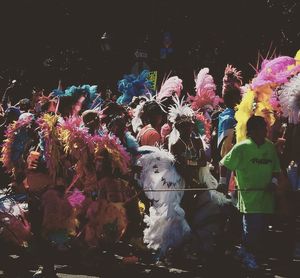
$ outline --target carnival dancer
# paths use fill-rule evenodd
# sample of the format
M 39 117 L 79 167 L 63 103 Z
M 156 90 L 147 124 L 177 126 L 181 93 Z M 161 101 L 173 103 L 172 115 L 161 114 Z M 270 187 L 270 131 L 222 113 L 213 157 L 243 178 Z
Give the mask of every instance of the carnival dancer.
M 213 190 L 217 188 L 217 182 L 210 172 L 208 167 L 203 144 L 198 132 L 197 128 L 194 123 L 195 113 L 191 107 L 177 98 L 174 99 L 175 105 L 170 108 L 169 115 L 170 122 L 173 123 L 173 129 L 168 138 L 169 147 L 176 160 L 175 166 L 179 173 L 185 181 L 185 188 L 194 189 L 203 189 L 201 193 L 189 192 L 185 192 L 181 204 L 186 213 L 186 218 L 191 227 L 193 236 L 192 238 L 196 252 L 202 251 L 206 253 L 212 253 L 214 250 L 214 243 L 216 238 L 213 236 L 221 233 L 221 221 L 215 221 L 213 216 L 219 215 L 222 219 L 221 207 L 229 201 L 220 193 Z
M 160 131 L 162 123 L 163 113 L 163 111 L 160 106 L 157 102 L 153 100 L 154 101 L 149 101 L 144 104 L 142 110 L 142 121 L 144 125 L 140 130 L 137 135 L 138 142 L 139 142 L 141 146 L 146 145 L 152 146 L 157 145 L 161 143 Z
M 235 113 L 235 108 L 237 104 L 239 104 L 242 96 L 241 95 L 240 86 L 242 85 L 242 81 L 241 72 L 236 70 L 232 65 L 226 65 L 223 81 L 222 96 L 226 107 L 224 111 L 219 114 L 218 125 L 218 140 L 217 145 L 221 158 L 225 156 L 230 150 L 235 143 L 235 127 L 237 122 L 234 117 Z M 226 180 L 220 180 L 219 183 L 218 189 L 225 194 L 229 193 L 228 192 L 229 184 L 231 177 L 231 171 L 226 176 Z

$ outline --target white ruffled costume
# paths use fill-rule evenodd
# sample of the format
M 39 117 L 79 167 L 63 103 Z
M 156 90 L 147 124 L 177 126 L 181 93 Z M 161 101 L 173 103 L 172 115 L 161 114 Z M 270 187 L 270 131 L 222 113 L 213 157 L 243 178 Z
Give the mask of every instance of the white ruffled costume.
M 147 225 L 147 227 L 144 231 L 144 241 L 148 247 L 156 250 L 160 249 L 160 255 L 164 256 L 169 248 L 174 248 L 180 245 L 183 241 L 190 233 L 191 230 L 185 218 L 185 211 L 181 208 L 180 203 L 184 193 L 183 191 L 169 191 L 152 192 L 146 190 L 154 190 L 161 189 L 165 190 L 176 189 L 183 189 L 185 186 L 184 181 L 175 169 L 175 158 L 169 151 L 155 147 L 145 146 L 138 149 L 143 152 L 149 152 L 139 157 L 137 164 L 142 167 L 142 171 L 138 181 L 140 185 L 145 191 L 146 196 L 153 201 L 153 205 L 150 208 L 150 215 L 145 215 L 144 221 Z

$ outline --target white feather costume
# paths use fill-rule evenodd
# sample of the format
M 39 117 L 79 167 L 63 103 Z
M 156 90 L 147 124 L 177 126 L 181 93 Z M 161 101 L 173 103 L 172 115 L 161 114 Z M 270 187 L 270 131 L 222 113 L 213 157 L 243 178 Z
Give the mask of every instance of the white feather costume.
M 300 72 L 299 74 L 295 76 L 288 82 L 283 85 L 278 91 L 280 104 L 283 112 L 283 116 L 287 117 L 289 121 L 289 123 L 296 124 L 300 122 Z
M 150 152 L 141 156 L 138 161 L 137 164 L 142 167 L 142 171 L 138 181 L 140 185 L 146 191 L 145 193 L 148 198 L 153 201 L 153 205 L 150 208 L 150 215 L 145 217 L 144 221 L 147 225 L 147 227 L 144 231 L 144 242 L 151 248 L 160 250 L 160 255 L 164 256 L 166 252 L 169 248 L 173 248 L 181 244 L 184 238 L 190 234 L 190 228 L 185 219 L 185 211 L 179 206 L 184 193 L 183 191 L 175 191 L 147 192 L 147 190 L 168 189 L 181 189 L 185 187 L 184 181 L 177 172 L 174 165 L 175 159 L 171 153 L 165 150 L 155 147 L 146 146 L 138 149 L 143 152 L 147 151 Z

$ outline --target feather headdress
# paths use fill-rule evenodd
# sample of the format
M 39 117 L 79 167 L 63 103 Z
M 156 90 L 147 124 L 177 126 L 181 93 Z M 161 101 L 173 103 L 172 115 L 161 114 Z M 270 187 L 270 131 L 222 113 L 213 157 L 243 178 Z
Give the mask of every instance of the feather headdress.
M 300 70 L 300 65 L 293 67 L 290 69 L 287 67 L 291 66 L 296 65 L 296 61 L 294 58 L 287 56 L 281 56 L 271 60 L 264 60 L 262 63 L 261 68 L 256 77 L 252 80 L 251 85 L 252 88 L 255 89 L 262 86 L 275 84 L 277 86 L 284 83 L 288 81 L 288 79 Z
M 169 112 L 168 117 L 169 121 L 173 124 L 172 130 L 169 136 L 169 151 L 171 147 L 171 146 L 175 144 L 179 139 L 180 135 L 178 130 L 177 130 L 175 126 L 179 121 L 184 120 L 188 120 L 192 121 L 194 116 L 195 116 L 195 112 L 194 111 L 189 104 L 185 103 L 184 104 L 184 99 L 180 100 L 178 96 L 173 96 L 173 100 L 175 104 L 169 108 Z
M 153 96 L 150 94 L 145 94 L 147 95 L 143 96 L 145 99 L 145 101 L 141 101 L 133 111 L 132 126 L 134 132 L 137 133 L 142 126 L 143 124 L 141 117 L 142 115 L 144 106 L 146 102 L 155 101 L 155 96 Z
M 143 96 L 150 93 L 151 94 L 152 83 L 154 83 L 152 81 L 148 79 L 149 75 L 149 71 L 148 70 L 144 70 L 137 76 L 133 74 L 129 75 L 124 75 L 123 79 L 118 81 L 118 91 L 122 93 L 122 95 L 117 99 L 117 103 L 120 104 L 127 104 L 131 102 L 133 98 L 134 97 Z
M 238 86 L 239 88 L 242 84 L 242 80 L 241 71 L 238 71 L 236 68 L 229 64 L 227 64 L 227 65 L 224 72 L 223 83 L 222 91 L 222 95 L 223 97 L 225 92 L 230 88 Z
M 196 95 L 194 96 L 189 95 L 188 99 L 191 104 L 192 109 L 196 110 L 210 106 L 214 108 L 217 105 L 223 100 L 215 94 L 216 86 L 214 82 L 213 77 L 209 74 L 209 69 L 207 68 L 202 68 L 195 79 L 196 86 L 195 84 Z
M 293 77 L 290 81 L 285 84 L 278 90 L 279 100 L 283 112 L 283 116 L 288 117 L 290 123 L 296 124 L 299 123 L 300 119 L 300 72 L 299 74 Z
M 174 76 L 168 78 L 163 82 L 160 90 L 157 95 L 157 100 L 160 101 L 164 98 L 173 96 L 175 94 L 179 97 L 180 97 L 182 89 L 183 89 L 182 81 L 178 76 Z

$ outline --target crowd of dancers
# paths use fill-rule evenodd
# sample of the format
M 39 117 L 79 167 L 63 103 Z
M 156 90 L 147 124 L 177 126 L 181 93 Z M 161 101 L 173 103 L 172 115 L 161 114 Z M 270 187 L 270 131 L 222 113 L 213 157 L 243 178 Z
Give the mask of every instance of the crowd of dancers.
M 35 253 L 43 267 L 43 276 L 54 275 L 54 260 L 49 250 L 54 247 L 62 252 L 69 248 L 70 239 L 78 239 L 85 248 L 105 248 L 121 240 L 129 242 L 140 237 L 145 247 L 156 251 L 156 260 L 163 261 L 169 258 L 192 254 L 198 257 L 212 255 L 221 245 L 226 251 L 241 242 L 241 247 L 236 254 L 247 268 L 256 270 L 258 266 L 256 255 L 260 253 L 262 239 L 271 215 L 277 212 L 278 217 L 292 225 L 295 214 L 291 195 L 300 188 L 300 144 L 300 52 L 294 57 L 282 56 L 263 60 L 252 80 L 244 84 L 241 72 L 229 64 L 225 69 L 222 91 L 219 97 L 216 86 L 208 68 L 202 68 L 195 77 L 195 92 L 185 93 L 181 79 L 177 76 L 167 76 L 159 89 L 155 92 L 147 70 L 137 75 L 126 75 L 118 83 L 119 97 L 114 100 L 108 92 L 99 92 L 97 85 L 61 86 L 49 93 L 35 91 L 31 100 L 23 99 L 13 106 L 9 100 L 9 89 L 3 94 L 1 110 L 1 157 L 0 242 L 23 249 L 31 245 L 37 246 Z M 6 249 L 1 248 L 1 255 L 5 256 Z M 240 235 L 238 231 L 239 224 L 243 227 Z M 226 230 L 230 237 L 223 237 Z

